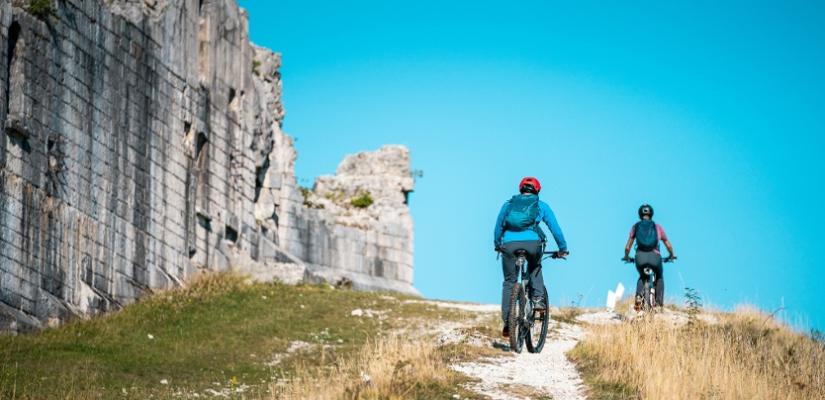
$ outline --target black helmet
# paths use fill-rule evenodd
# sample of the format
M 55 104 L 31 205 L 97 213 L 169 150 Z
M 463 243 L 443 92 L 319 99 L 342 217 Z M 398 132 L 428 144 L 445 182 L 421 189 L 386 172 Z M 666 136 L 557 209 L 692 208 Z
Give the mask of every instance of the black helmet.
M 642 219 L 644 215 L 648 215 L 652 220 L 654 213 L 654 211 L 651 205 L 647 204 L 644 204 L 639 207 L 638 214 L 640 219 Z

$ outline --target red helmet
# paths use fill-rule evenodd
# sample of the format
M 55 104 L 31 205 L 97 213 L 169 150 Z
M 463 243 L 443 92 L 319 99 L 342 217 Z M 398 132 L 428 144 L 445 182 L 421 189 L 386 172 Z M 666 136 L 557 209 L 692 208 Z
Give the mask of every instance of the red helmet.
M 526 185 L 530 185 L 535 189 L 535 193 L 538 194 L 539 193 L 541 189 L 541 185 L 537 178 L 533 177 L 524 177 L 521 181 L 519 185 L 519 191 L 521 192 L 524 188 Z

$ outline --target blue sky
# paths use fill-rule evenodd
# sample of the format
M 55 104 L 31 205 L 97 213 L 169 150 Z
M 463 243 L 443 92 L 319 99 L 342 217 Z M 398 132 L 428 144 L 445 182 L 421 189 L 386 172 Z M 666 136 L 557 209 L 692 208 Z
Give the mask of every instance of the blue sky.
M 283 53 L 285 130 L 298 140 L 297 174 L 307 186 L 318 175 L 332 173 L 344 155 L 396 142 L 412 149 L 413 167 L 424 171 L 410 202 L 415 223 L 415 285 L 427 297 L 497 303 L 500 296 L 501 268 L 492 250 L 492 230 L 497 211 L 525 174 L 537 176 L 544 186 L 541 196 L 554 209 L 573 253 L 567 262 L 547 262 L 544 271 L 552 304 L 566 305 L 581 297 L 583 305 L 602 305 L 607 291 L 619 282 L 630 288 L 635 280 L 635 269 L 618 261 L 639 203 L 652 203 L 681 260 L 665 268 L 666 295 L 680 302 L 686 286 L 698 289 L 706 303 L 725 309 L 747 302 L 770 311 L 785 305 L 784 318 L 802 329 L 825 329 L 825 280 L 819 241 L 825 217 L 825 164 L 821 155 L 825 137 L 825 2 L 647 2 L 621 3 L 522 1 L 517 2 L 369 1 L 341 2 L 240 0 L 249 11 L 252 41 Z

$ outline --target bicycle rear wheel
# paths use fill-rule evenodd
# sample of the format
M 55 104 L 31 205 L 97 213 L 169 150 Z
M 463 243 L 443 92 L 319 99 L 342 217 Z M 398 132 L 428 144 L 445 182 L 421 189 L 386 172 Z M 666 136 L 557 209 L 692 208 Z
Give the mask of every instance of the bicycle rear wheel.
M 543 312 L 539 313 L 534 310 L 529 318 L 529 331 L 526 342 L 528 351 L 532 353 L 540 353 L 545 343 L 549 322 L 549 304 L 547 304 L 547 308 Z M 545 287 L 543 298 L 548 302 L 547 292 Z
M 524 342 L 524 330 L 522 321 L 524 320 L 525 297 L 523 293 L 523 286 L 519 283 L 515 283 L 512 290 L 510 300 L 510 308 L 508 320 L 508 325 L 510 329 L 509 341 L 510 343 L 510 349 L 515 352 L 520 353 Z
M 643 301 L 642 307 L 643 311 L 649 313 L 654 311 L 655 303 L 655 295 L 653 290 L 652 290 L 654 286 L 652 282 L 647 282 L 645 285 L 645 295 Z

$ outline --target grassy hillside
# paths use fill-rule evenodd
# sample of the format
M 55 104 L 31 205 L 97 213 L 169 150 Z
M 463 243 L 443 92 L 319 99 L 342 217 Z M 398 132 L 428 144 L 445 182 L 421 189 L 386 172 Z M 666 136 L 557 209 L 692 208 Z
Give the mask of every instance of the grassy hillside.
M 590 327 L 591 334 L 569 354 L 576 362 L 590 388 L 591 398 L 606 399 L 825 399 L 825 343 L 794 332 L 765 315 L 754 310 L 741 310 L 734 313 L 717 315 L 718 323 L 710 324 L 694 319 L 691 324 L 676 328 L 667 322 L 646 319 L 631 323 Z
M 214 397 L 253 399 L 424 399 L 485 398 L 462 387 L 471 379 L 448 368 L 451 363 L 490 357 L 513 357 L 492 345 L 500 330 L 496 313 L 481 314 L 398 295 L 356 292 L 323 286 L 292 286 L 252 283 L 233 275 L 206 275 L 186 288 L 158 293 L 118 312 L 29 335 L 0 336 L 0 399 L 178 399 Z M 825 399 L 825 343 L 796 333 L 759 312 L 746 310 L 702 319 L 697 312 L 668 311 L 691 320 L 690 324 L 674 328 L 672 321 L 644 319 L 609 325 L 583 325 L 588 332 L 570 354 L 586 381 L 590 399 Z M 576 308 L 554 312 L 556 323 L 581 324 L 577 316 L 595 315 Z M 518 389 L 505 380 L 497 385 L 513 395 Z M 452 340 L 442 340 L 444 332 L 452 332 Z M 536 398 L 526 391 L 523 398 Z
M 404 297 L 339 290 L 324 286 L 287 286 L 275 284 L 251 284 L 236 276 L 218 275 L 201 278 L 188 288 L 156 294 L 119 312 L 90 320 L 73 322 L 58 328 L 30 335 L 0 337 L 0 399 L 76 398 L 192 398 L 216 393 L 238 398 L 302 397 L 297 382 L 334 383 L 338 389 L 333 394 L 340 397 L 357 392 L 359 397 L 376 397 L 403 391 L 405 396 L 425 398 L 450 398 L 453 393 L 463 393 L 458 385 L 464 379 L 443 366 L 446 353 L 436 351 L 427 337 L 400 342 L 387 333 L 403 329 L 413 330 L 424 321 L 445 321 L 468 317 L 462 311 L 439 308 Z M 382 374 L 389 374 L 391 381 L 371 386 L 368 394 L 360 387 L 363 380 L 357 368 L 374 367 L 372 381 L 382 381 Z M 396 364 L 418 365 L 423 362 L 436 373 L 422 376 L 419 367 L 395 370 Z M 379 344 L 379 355 L 393 362 L 389 365 L 373 366 Z M 355 309 L 362 309 L 363 315 L 352 315 Z

